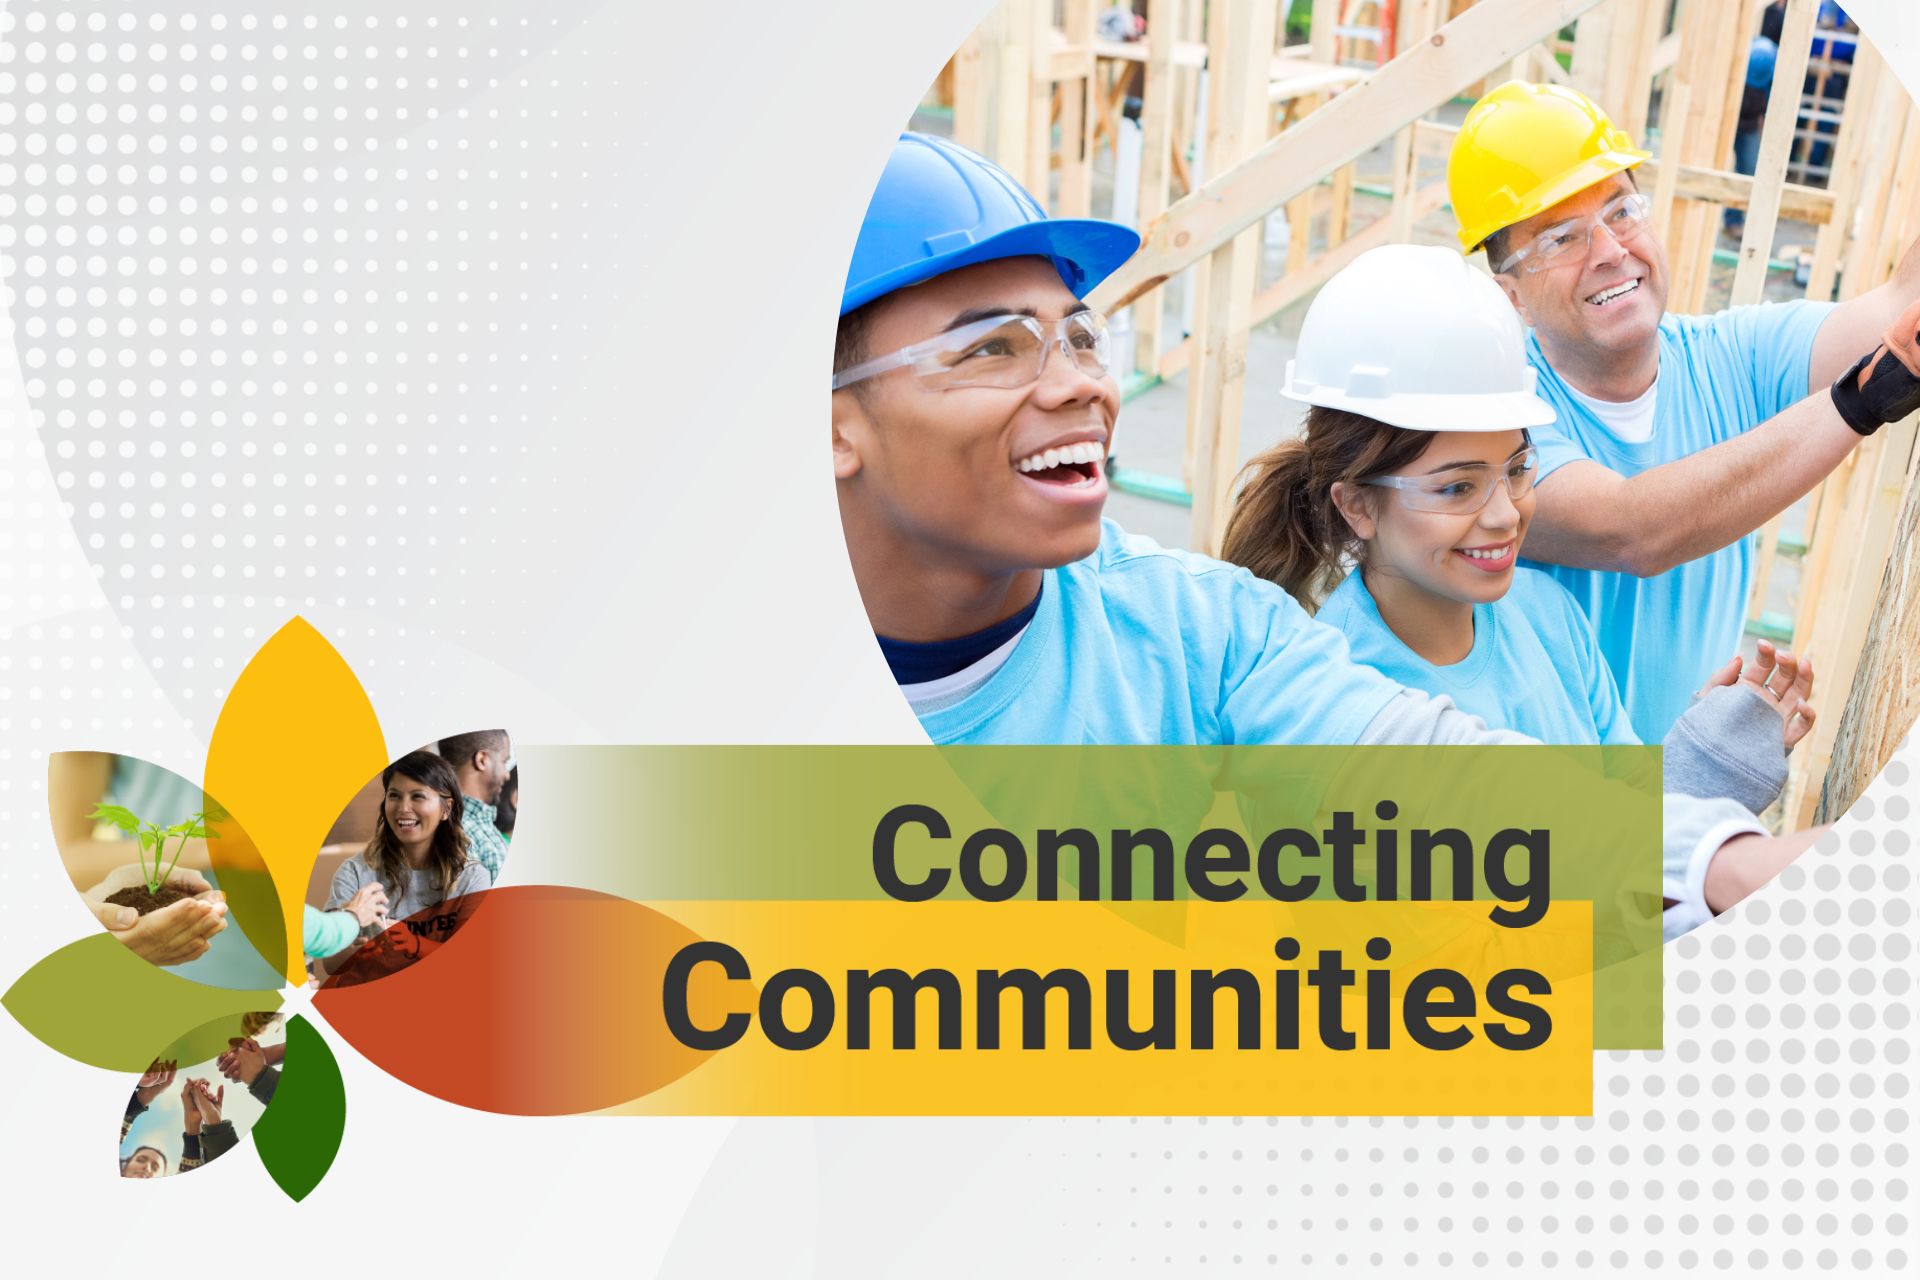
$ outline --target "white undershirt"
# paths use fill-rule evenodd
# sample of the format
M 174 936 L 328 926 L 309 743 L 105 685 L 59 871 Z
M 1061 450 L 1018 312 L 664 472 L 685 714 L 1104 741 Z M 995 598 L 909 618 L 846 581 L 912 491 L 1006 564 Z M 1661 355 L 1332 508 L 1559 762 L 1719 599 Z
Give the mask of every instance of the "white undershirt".
M 981 686 L 1006 663 L 1028 628 L 1023 626 L 1013 637 L 977 661 L 960 670 L 934 680 L 898 686 L 915 714 L 922 715 L 956 704 Z
M 1637 399 L 1625 402 L 1600 400 L 1585 394 L 1568 384 L 1563 384 L 1571 396 L 1588 409 L 1606 430 L 1620 442 L 1638 444 L 1650 441 L 1654 433 L 1654 421 L 1658 377 Z

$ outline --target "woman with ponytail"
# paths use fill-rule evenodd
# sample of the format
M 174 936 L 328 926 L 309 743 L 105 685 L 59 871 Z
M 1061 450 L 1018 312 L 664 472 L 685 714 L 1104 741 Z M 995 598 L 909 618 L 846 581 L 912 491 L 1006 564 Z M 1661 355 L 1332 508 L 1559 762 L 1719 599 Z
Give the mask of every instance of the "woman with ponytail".
M 1303 434 L 1268 450 L 1250 462 L 1226 532 L 1223 556 L 1282 587 L 1346 636 L 1354 658 L 1411 687 L 1444 696 L 1490 725 L 1556 744 L 1637 743 L 1617 686 L 1582 610 L 1556 580 L 1517 563 L 1533 511 L 1537 461 L 1528 430 L 1552 422 L 1553 410 L 1535 394 L 1518 318 L 1497 285 L 1448 250 L 1392 245 L 1364 255 L 1327 285 L 1310 310 L 1289 375 L 1287 394 L 1310 405 Z M 1747 679 L 1786 712 L 1788 748 L 1811 727 L 1811 666 L 1764 646 Z M 1712 683 L 1731 684 L 1741 672 L 1737 656 Z

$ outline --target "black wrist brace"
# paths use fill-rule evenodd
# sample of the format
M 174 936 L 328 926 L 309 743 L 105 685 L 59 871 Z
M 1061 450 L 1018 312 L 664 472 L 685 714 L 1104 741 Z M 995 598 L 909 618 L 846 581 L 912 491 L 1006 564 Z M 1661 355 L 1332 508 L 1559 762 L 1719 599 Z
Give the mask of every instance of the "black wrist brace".
M 1834 383 L 1831 392 L 1836 409 L 1849 427 L 1862 436 L 1870 435 L 1883 425 L 1899 421 L 1920 409 L 1920 382 L 1889 352 L 1877 348 L 1861 359 Z M 1858 385 L 1859 374 L 1881 356 L 1863 388 Z

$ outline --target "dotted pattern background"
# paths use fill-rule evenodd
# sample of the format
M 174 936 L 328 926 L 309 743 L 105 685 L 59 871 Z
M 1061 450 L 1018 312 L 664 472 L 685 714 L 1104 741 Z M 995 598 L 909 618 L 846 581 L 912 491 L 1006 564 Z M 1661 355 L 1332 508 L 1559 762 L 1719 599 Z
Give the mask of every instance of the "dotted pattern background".
M 859 127 L 877 174 L 876 92 L 908 102 L 986 3 L 904 9 L 858 0 L 819 6 L 814 38 L 760 9 L 763 25 L 665 13 L 646 29 L 590 4 L 135 5 L 39 0 L 0 15 L 0 920 L 10 975 L 84 928 L 44 835 L 44 753 L 105 745 L 194 774 L 226 684 L 271 629 L 302 611 L 349 653 L 395 738 L 446 732 L 450 693 L 546 711 L 546 741 L 570 739 L 538 690 L 614 673 L 630 699 L 723 698 L 756 640 L 735 627 L 644 636 L 646 661 L 626 669 L 577 653 L 571 635 L 616 614 L 593 597 L 631 546 L 716 534 L 720 571 L 754 572 L 772 617 L 800 618 L 780 593 L 795 581 L 849 619 L 821 652 L 864 638 L 836 553 L 829 490 L 794 483 L 822 446 L 793 423 L 826 408 L 791 396 L 824 361 L 828 308 L 863 196 L 837 193 L 803 295 L 820 298 L 818 342 L 752 309 L 788 285 L 755 260 L 721 261 L 703 287 L 648 288 L 736 204 L 700 201 L 708 164 L 767 165 L 766 204 L 750 213 L 775 233 L 808 186 L 784 162 L 810 135 L 755 132 L 815 93 L 831 98 L 823 136 Z M 621 1247 L 694 1275 L 761 1247 L 827 1274 L 1032 1274 L 1558 1272 L 1896 1273 L 1910 1268 L 1913 752 L 1906 750 L 1833 834 L 1759 897 L 1668 950 L 1668 1050 L 1598 1057 L 1592 1120 L 1168 1120 L 753 1123 L 690 1140 L 700 1126 L 540 1125 L 444 1113 L 345 1054 L 355 1106 L 392 1119 L 388 1142 L 432 1144 L 449 1167 L 493 1167 L 523 1213 L 616 1225 Z M 874 740 L 902 711 L 866 643 L 867 672 L 842 665 L 759 711 L 818 736 Z M 125 1081 L 73 1071 L 9 1025 L 0 1034 L 22 1093 L 3 1113 L 18 1134 L 50 1113 L 113 1116 Z M 731 82 L 667 120 L 646 86 L 686 61 L 693 27 L 758 75 L 794 60 L 793 80 Z M 706 497 L 725 480 L 752 492 L 787 538 L 732 553 Z M 301 1223 L 239 1166 L 203 1173 L 284 1245 Z M 862 39 L 926 54 L 874 64 L 859 87 L 809 68 Z M 658 438 L 665 430 L 739 434 L 689 477 Z M 92 1164 L 48 1140 L 34 1146 L 46 1186 L 81 1185 Z M 339 1185 L 392 1173 L 378 1142 L 343 1151 Z M 692 369 L 712 415 L 655 384 Z M 477 1260 L 504 1266 L 518 1242 L 474 1237 Z M 744 1202 L 764 1206 L 777 1230 L 740 1232 Z M 650 127 L 680 140 L 655 176 Z M 697 740 L 692 721 L 663 720 L 662 740 Z M 684 208 L 663 217 L 651 201 L 666 183 Z M 648 243 L 647 227 L 685 231 L 685 242 Z M 712 243 L 748 242 L 728 223 Z
M 278 622 L 296 612 L 330 618 L 334 637 L 360 636 L 371 654 L 400 651 L 416 617 L 457 643 L 503 593 L 539 603 L 533 556 L 558 553 L 549 530 L 563 495 L 528 483 L 527 457 L 553 448 L 547 429 L 572 393 L 619 286 L 622 138 L 583 126 L 582 83 L 617 93 L 618 66 L 566 67 L 562 52 L 592 4 L 478 4 L 411 15 L 377 3 L 251 13 L 246 5 L 197 4 L 184 13 L 107 3 L 16 4 L 0 15 L 0 240 L 7 312 L 36 456 L 44 458 L 105 601 L 121 619 L 141 618 L 131 638 L 189 723 L 205 730 L 235 669 Z

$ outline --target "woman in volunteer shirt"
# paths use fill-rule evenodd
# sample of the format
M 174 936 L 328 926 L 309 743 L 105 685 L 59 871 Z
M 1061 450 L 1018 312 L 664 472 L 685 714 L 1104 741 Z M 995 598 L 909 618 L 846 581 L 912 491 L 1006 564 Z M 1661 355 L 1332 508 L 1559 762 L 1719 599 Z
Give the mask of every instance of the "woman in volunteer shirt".
M 341 864 L 332 881 L 326 909 L 351 909 L 359 892 L 375 882 L 386 892 L 389 920 L 408 923 L 409 940 L 390 930 L 382 939 L 431 947 L 452 933 L 463 914 L 461 899 L 491 887 L 487 870 L 472 856 L 459 818 L 461 795 L 458 778 L 449 762 L 431 752 L 415 751 L 392 763 L 382 774 L 383 798 L 373 835 L 364 851 Z
M 1548 575 L 1517 564 L 1533 510 L 1537 460 L 1528 430 L 1553 422 L 1553 409 L 1535 395 L 1519 320 L 1496 284 L 1447 250 L 1401 245 L 1372 250 L 1329 283 L 1308 313 L 1286 394 L 1309 405 L 1305 432 L 1253 459 L 1229 522 L 1223 556 L 1276 583 L 1346 635 L 1353 657 L 1406 685 L 1449 698 L 1490 725 L 1564 745 L 1638 742 L 1590 625 L 1571 595 Z M 1812 668 L 1764 645 L 1748 679 L 1788 708 L 1788 748 L 1810 728 Z M 1713 683 L 1730 683 L 1740 672 L 1737 656 Z

